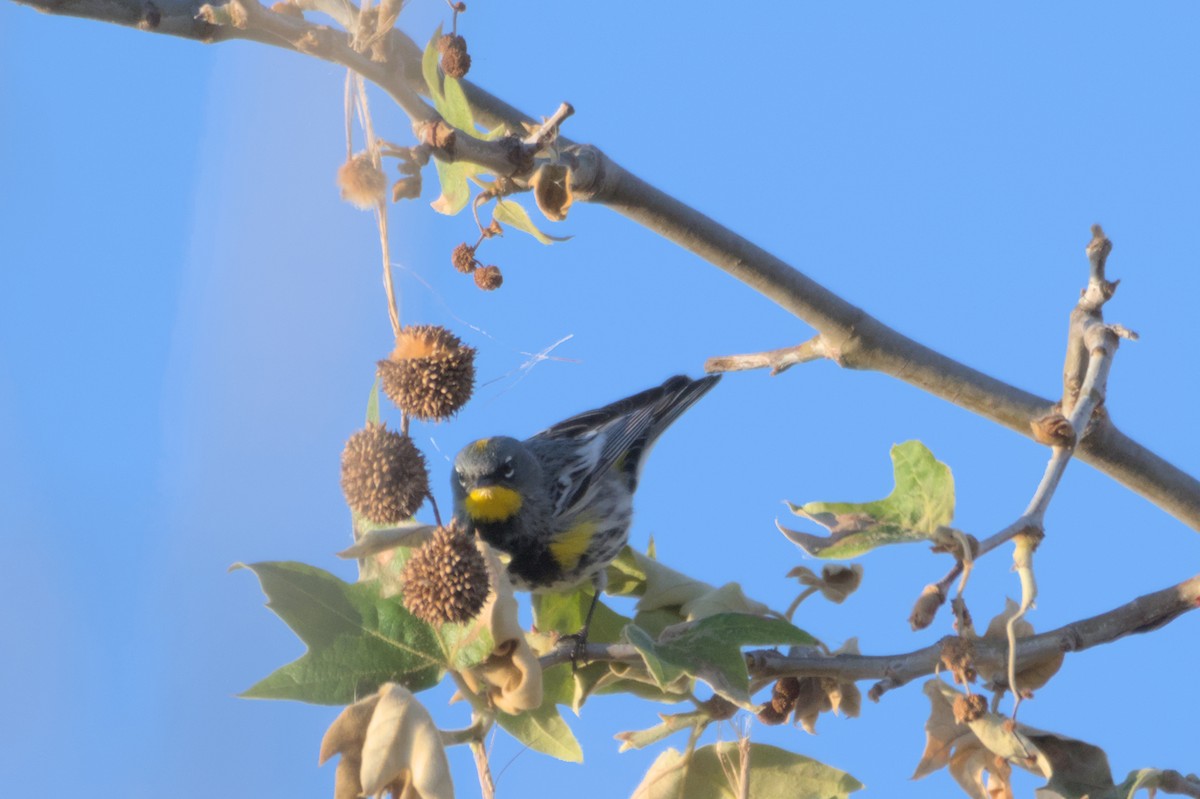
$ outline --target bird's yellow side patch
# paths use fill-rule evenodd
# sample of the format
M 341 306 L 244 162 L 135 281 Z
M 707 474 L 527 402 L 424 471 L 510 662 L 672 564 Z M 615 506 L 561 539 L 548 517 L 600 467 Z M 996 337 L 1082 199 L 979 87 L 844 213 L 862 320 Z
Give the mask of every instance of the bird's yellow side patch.
M 471 490 L 464 501 L 465 508 L 472 519 L 485 523 L 505 521 L 518 512 L 522 505 L 521 495 L 512 489 L 500 486 L 488 486 Z
M 598 526 L 595 521 L 580 521 L 556 537 L 548 544 L 553 558 L 564 571 L 570 571 L 576 567 L 581 557 L 587 550 Z

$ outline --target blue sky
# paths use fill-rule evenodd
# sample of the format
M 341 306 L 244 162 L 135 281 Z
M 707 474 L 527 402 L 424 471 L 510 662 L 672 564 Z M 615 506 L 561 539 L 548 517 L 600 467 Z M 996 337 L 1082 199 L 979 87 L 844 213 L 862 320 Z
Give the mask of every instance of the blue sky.
M 254 44 L 203 46 L 0 3 L 0 533 L 0 621 L 9 638 L 0 662 L 0 714 L 10 721 L 0 759 L 3 793 L 79 788 L 97 796 L 329 796 L 334 769 L 316 769 L 318 740 L 335 709 L 237 700 L 234 695 L 303 649 L 269 611 L 251 574 L 225 572 L 231 562 L 295 558 L 353 576 L 333 555 L 350 536 L 336 476 L 342 442 L 360 424 L 375 362 L 390 349 L 372 219 L 339 201 L 332 177 L 343 156 L 342 69 Z M 799 4 L 740 12 L 685 4 L 474 3 L 460 22 L 474 59 L 471 77 L 530 113 L 548 114 L 565 99 L 578 110 L 567 129 L 918 340 L 1045 397 L 1058 389 L 1068 310 L 1086 278 L 1087 225 L 1102 221 L 1115 244 L 1109 272 L 1123 283 L 1107 314 L 1144 336 L 1118 353 L 1107 406 L 1122 429 L 1192 473 L 1200 472 L 1194 408 L 1200 112 L 1199 10 L 1189 4 L 921 4 Z M 557 230 L 575 239 L 547 249 L 513 232 L 482 252 L 506 271 L 502 290 L 484 295 L 449 266 L 450 248 L 472 235 L 469 219 L 434 215 L 431 172 L 423 199 L 392 209 L 392 240 L 405 322 L 444 323 L 480 349 L 477 397 L 454 423 L 414 428 L 443 501 L 452 453 L 481 434 L 527 435 L 565 416 L 701 367 L 706 356 L 780 347 L 811 336 L 809 328 L 709 265 L 604 209 L 579 205 Z M 1046 462 L 1044 449 L 892 379 L 817 363 L 783 375 L 733 374 L 674 426 L 650 458 L 638 499 L 634 544 L 654 535 L 663 561 L 710 582 L 740 581 L 751 595 L 781 608 L 793 595 L 783 573 L 802 558 L 773 528 L 783 500 L 867 500 L 890 490 L 889 446 L 918 437 L 955 471 L 958 527 L 986 536 L 1023 510 Z M 1106 747 L 1116 775 L 1148 765 L 1195 771 L 1193 672 L 1197 620 L 1187 616 L 1161 631 L 1069 658 L 1061 674 L 1021 711 L 1023 721 Z M 1084 465 L 1072 465 L 1055 501 L 1037 563 L 1041 594 L 1032 622 L 1043 631 L 1192 576 L 1200 555 L 1196 533 Z M 945 774 L 907 783 L 922 749 L 927 700 L 911 685 L 850 721 L 822 716 L 817 734 L 755 726 L 754 736 L 845 768 L 883 797 L 942 795 L 955 789 Z M 919 546 L 868 555 L 864 588 L 841 607 L 806 602 L 797 623 L 834 646 L 854 635 L 868 654 L 910 651 L 949 633 L 948 617 L 915 634 L 905 621 L 915 595 L 948 566 Z M 571 784 L 585 797 L 627 796 L 658 750 L 617 754 L 612 733 L 652 726 L 656 707 L 604 699 L 572 722 L 586 749 L 586 766 L 559 764 L 498 737 L 493 757 L 501 796 L 542 795 L 547 784 Z M 1018 589 L 1006 548 L 980 563 L 968 594 L 976 618 L 990 618 Z M 443 17 L 443 5 L 417 0 L 403 23 L 422 42 Z M 408 123 L 375 94 L 376 125 L 384 137 L 407 142 Z M 476 792 L 469 756 L 452 753 L 460 795 Z M 429 701 L 444 727 L 466 720 L 438 691 Z M 531 356 L 569 335 L 552 360 L 523 371 Z

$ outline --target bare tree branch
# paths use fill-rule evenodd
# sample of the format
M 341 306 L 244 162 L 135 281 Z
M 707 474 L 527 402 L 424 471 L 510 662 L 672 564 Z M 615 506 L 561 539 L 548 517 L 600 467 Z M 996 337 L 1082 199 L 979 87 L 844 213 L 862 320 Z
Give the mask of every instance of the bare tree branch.
M 1112 642 L 1128 635 L 1156 630 L 1200 605 L 1200 574 L 1177 585 L 1143 596 L 1103 614 L 1071 623 L 1057 629 L 1018 640 L 1016 663 L 1022 669 L 1051 660 L 1061 653 L 1077 652 Z M 940 661 L 941 647 L 939 643 L 913 652 L 891 655 L 809 654 L 798 656 L 788 655 L 772 650 L 754 650 L 745 655 L 752 680 L 775 679 L 788 676 L 826 676 L 845 681 L 878 680 L 869 695 L 877 701 L 883 693 L 920 677 L 935 673 Z M 585 656 L 587 660 L 637 664 L 643 662 L 635 646 L 622 644 L 588 644 Z M 974 662 L 1002 671 L 1007 662 L 1007 642 L 1003 640 L 974 639 Z M 571 661 L 573 647 L 563 647 L 541 657 L 543 669 Z
M 577 199 L 603 204 L 701 256 L 817 329 L 828 358 L 848 368 L 873 370 L 888 374 L 1030 437 L 1030 423 L 1049 414 L 1053 403 L 953 360 L 899 333 L 742 237 L 620 167 L 595 147 L 576 145 L 561 137 L 562 157 L 572 168 L 572 188 Z M 220 27 L 196 19 L 202 5 L 192 0 L 17 0 L 47 13 L 80 16 L 208 42 L 234 38 L 252 39 L 322 57 L 354 69 L 389 93 L 424 129 L 417 134 L 443 160 L 467 160 L 507 176 L 526 176 L 534 164 L 524 149 L 516 157 L 506 142 L 484 142 L 468 136 L 440 139 L 437 132 L 447 127 L 427 104 L 414 102 L 414 95 L 425 91 L 420 70 L 421 49 L 404 34 L 393 30 L 382 61 L 354 51 L 346 34 L 261 8 L 255 0 L 234 0 L 231 6 L 246 10 L 255 25 Z M 1077 447 L 1076 456 L 1125 485 L 1194 528 L 1200 530 L 1200 482 L 1120 432 L 1106 415 L 1091 424 Z M 534 119 L 465 80 L 462 86 L 480 121 L 493 125 L 504 122 L 514 128 Z

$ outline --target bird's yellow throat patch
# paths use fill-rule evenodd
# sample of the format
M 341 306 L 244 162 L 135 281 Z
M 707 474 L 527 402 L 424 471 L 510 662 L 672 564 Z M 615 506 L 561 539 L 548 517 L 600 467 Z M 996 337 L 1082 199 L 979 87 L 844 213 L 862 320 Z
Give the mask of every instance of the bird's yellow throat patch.
M 465 508 L 472 519 L 485 523 L 505 521 L 518 512 L 522 505 L 522 498 L 518 492 L 502 486 L 488 486 L 472 489 L 464 500 Z

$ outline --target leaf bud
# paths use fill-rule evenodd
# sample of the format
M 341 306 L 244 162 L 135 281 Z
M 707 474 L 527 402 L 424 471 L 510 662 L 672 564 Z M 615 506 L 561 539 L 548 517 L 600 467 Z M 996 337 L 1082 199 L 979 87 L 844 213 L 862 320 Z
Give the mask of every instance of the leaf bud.
M 937 585 L 931 584 L 925 586 L 914 606 L 909 618 L 910 625 L 914 631 L 924 629 L 930 625 L 935 617 L 938 610 L 945 600 L 945 596 Z

